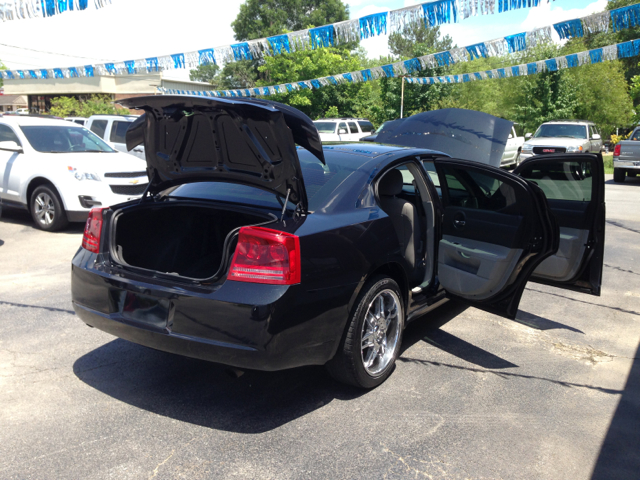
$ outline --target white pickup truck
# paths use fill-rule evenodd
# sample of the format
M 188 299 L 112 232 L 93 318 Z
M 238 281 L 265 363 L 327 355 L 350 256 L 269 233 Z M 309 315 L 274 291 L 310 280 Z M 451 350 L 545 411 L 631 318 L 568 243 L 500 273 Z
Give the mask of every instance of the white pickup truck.
M 508 137 L 507 143 L 500 164 L 501 167 L 511 167 L 509 166 L 517 167 L 520 162 L 520 156 L 523 145 L 525 141 L 525 137 L 518 137 L 514 126 L 512 126 L 510 135 Z
M 144 147 L 140 146 L 135 148 L 129 152 L 126 147 L 125 135 L 131 123 L 139 117 L 131 115 L 91 115 L 84 126 L 91 131 L 107 142 L 115 149 L 122 152 L 131 154 L 141 159 L 145 160 Z
M 628 140 L 624 140 L 615 145 L 613 155 L 614 177 L 614 182 L 624 182 L 626 176 L 637 176 L 640 172 L 640 127 L 636 127 L 630 136 Z

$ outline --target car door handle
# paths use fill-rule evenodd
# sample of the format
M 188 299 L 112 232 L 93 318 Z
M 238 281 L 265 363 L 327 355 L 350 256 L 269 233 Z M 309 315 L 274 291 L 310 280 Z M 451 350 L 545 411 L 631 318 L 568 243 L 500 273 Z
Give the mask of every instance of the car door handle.
M 454 220 L 453 222 L 456 227 L 461 228 L 465 226 L 466 225 L 466 221 L 462 220 Z

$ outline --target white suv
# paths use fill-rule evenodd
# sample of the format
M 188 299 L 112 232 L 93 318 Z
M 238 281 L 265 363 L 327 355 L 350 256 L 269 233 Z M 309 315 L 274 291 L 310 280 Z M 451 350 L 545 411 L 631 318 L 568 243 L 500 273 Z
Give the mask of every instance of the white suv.
M 87 129 L 71 122 L 46 118 L 23 116 L 0 116 L 0 199 L 3 205 L 27 209 L 31 214 L 37 226 L 43 230 L 52 231 L 64 228 L 68 222 L 85 222 L 91 208 L 97 206 L 108 206 L 140 197 L 148 183 L 145 161 L 115 150 Z
M 360 139 L 373 133 L 375 129 L 371 121 L 364 119 L 346 118 L 320 119 L 313 122 L 318 130 L 322 142 L 337 141 L 360 141 Z
M 130 151 L 127 150 L 126 145 L 125 135 L 130 125 L 139 117 L 132 115 L 91 115 L 84 125 L 87 128 L 107 142 L 117 150 L 126 153 L 133 155 L 145 160 L 144 146 L 139 146 Z

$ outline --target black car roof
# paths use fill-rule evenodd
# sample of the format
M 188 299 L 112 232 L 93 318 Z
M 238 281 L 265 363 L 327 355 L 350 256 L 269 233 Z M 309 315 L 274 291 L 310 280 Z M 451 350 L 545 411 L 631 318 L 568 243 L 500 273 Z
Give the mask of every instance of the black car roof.
M 325 155 L 333 153 L 340 154 L 356 155 L 371 158 L 375 158 L 384 155 L 395 153 L 399 156 L 429 154 L 449 156 L 443 152 L 427 149 L 421 149 L 392 145 L 369 143 L 337 143 L 323 143 L 323 149 Z

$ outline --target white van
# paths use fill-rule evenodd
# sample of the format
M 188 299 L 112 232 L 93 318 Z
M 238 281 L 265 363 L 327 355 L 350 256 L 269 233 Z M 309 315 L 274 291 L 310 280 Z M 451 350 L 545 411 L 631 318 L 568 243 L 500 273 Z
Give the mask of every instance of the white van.
M 131 152 L 127 150 L 126 145 L 125 134 L 129 127 L 138 117 L 133 115 L 92 115 L 85 124 L 86 127 L 101 138 L 111 144 L 116 150 L 133 155 L 144 160 L 145 159 L 144 146 L 135 147 Z

